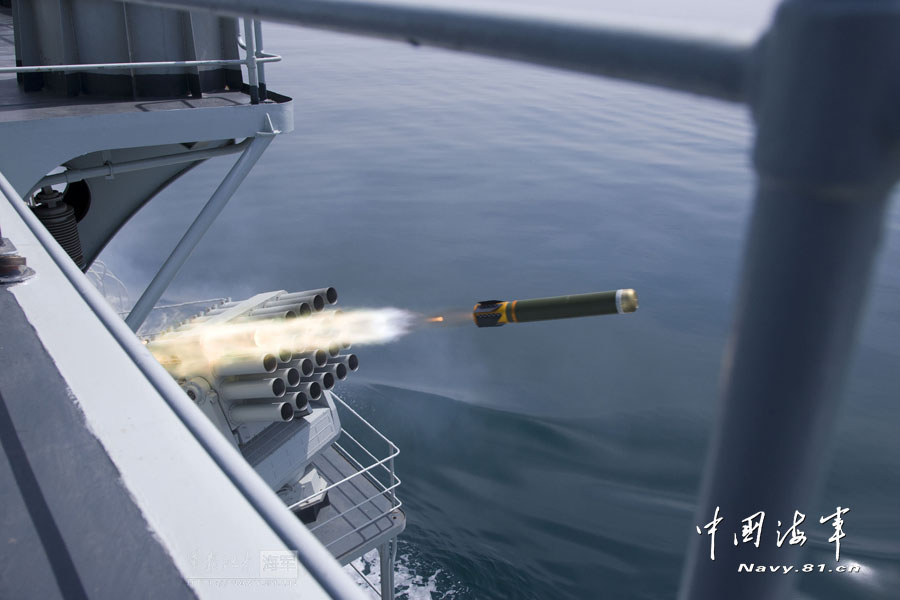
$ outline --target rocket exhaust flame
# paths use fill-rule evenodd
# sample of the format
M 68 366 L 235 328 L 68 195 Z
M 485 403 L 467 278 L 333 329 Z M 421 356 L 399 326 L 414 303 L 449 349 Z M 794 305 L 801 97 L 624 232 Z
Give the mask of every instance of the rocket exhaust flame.
M 286 422 L 296 418 L 302 419 L 320 409 L 335 410 L 330 405 L 313 407 L 310 402 L 321 401 L 326 391 L 358 369 L 359 363 L 355 354 L 340 352 L 354 344 L 366 345 L 387 343 L 405 335 L 419 324 L 419 315 L 398 309 L 324 310 L 326 304 L 336 304 L 338 294 L 332 287 L 295 293 L 269 292 L 258 294 L 243 301 L 220 305 L 145 342 L 147 348 L 180 383 L 190 398 L 220 426 L 226 435 L 251 436 L 258 434 L 240 427 L 247 423 Z M 207 392 L 217 394 L 219 401 L 206 402 Z
M 150 341 L 146 346 L 176 378 L 211 370 L 220 376 L 237 375 L 274 371 L 276 366 L 271 364 L 274 357 L 282 363 L 299 358 L 309 358 L 318 368 L 326 365 L 330 353 L 333 358 L 339 354 L 341 346 L 381 344 L 396 340 L 413 329 L 417 317 L 411 312 L 393 308 L 319 312 L 300 318 L 283 320 L 263 319 L 256 321 L 243 320 L 220 323 L 206 321 L 164 334 Z

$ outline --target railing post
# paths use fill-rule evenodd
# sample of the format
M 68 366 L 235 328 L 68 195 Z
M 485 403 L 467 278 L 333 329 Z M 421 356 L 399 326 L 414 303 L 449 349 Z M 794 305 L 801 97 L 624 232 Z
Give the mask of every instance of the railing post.
M 258 74 L 257 70 L 255 37 L 252 18 L 244 17 L 243 21 L 244 25 L 244 34 L 246 61 L 246 65 L 248 73 L 248 83 L 251 100 L 251 104 L 259 104 Z
M 378 547 L 380 563 L 380 578 L 381 596 L 382 600 L 391 600 L 395 597 L 394 592 L 394 548 L 396 543 L 396 539 L 392 539 Z
M 395 481 L 394 458 L 393 455 L 389 461 L 389 482 L 387 486 L 390 490 L 389 495 L 392 507 L 396 504 L 396 497 L 395 488 L 393 488 Z M 388 451 L 389 455 L 394 453 L 394 449 L 391 444 L 388 444 Z
M 693 537 L 682 582 L 680 599 L 784 600 L 802 576 L 738 572 L 738 565 L 802 565 L 804 546 L 777 543 L 776 528 L 783 533 L 792 525 L 795 509 L 807 515 L 801 530 L 823 542 L 833 530 L 820 524 L 815 492 L 823 474 L 844 382 L 883 227 L 887 193 L 897 178 L 900 132 L 897 60 L 900 50 L 900 13 L 897 2 L 854 2 L 850 0 L 794 0 L 781 5 L 771 29 L 757 49 L 758 78 L 750 92 L 758 130 L 754 159 L 758 174 L 756 201 L 748 236 L 735 320 L 724 362 L 718 422 L 709 453 L 695 524 L 702 529 Z M 741 521 L 761 511 L 765 514 L 759 547 L 743 541 Z M 715 560 L 711 560 L 711 537 L 705 525 L 712 522 L 717 509 L 722 521 L 717 524 Z M 832 509 L 847 499 L 823 498 Z
M 263 39 L 261 22 L 258 18 L 253 21 L 254 26 L 255 42 L 256 50 L 255 54 L 257 58 L 264 58 Z M 267 100 L 267 91 L 265 73 L 265 63 L 261 62 L 257 62 L 259 97 L 261 101 Z

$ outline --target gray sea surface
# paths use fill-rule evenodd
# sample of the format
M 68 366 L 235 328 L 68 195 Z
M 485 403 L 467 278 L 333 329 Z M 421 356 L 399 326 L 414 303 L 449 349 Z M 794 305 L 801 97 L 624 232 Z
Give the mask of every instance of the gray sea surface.
M 170 301 L 336 286 L 342 307 L 394 306 L 424 312 L 467 308 L 486 298 L 514 299 L 632 287 L 640 294 L 641 310 L 629 315 L 479 329 L 468 327 L 421 330 L 389 345 L 357 348 L 363 367 L 339 393 L 402 448 L 397 463 L 408 524 L 400 549 L 400 598 L 674 598 L 685 552 L 698 523 L 693 511 L 716 407 L 718 377 L 729 327 L 754 184 L 749 154 L 753 141 L 752 119 L 745 108 L 698 97 L 492 59 L 276 25 L 266 27 L 266 47 L 286 60 L 268 67 L 270 88 L 295 98 L 296 131 L 275 140 L 166 294 Z M 900 370 L 900 214 L 894 201 L 831 453 L 820 460 L 826 483 L 815 506 L 796 507 L 811 515 L 825 515 L 837 505 L 848 506 L 841 549 L 846 561 L 865 567 L 859 576 L 803 578 L 802 591 L 813 598 L 895 598 L 900 585 Z M 220 158 L 192 171 L 137 214 L 101 256 L 136 298 L 231 164 Z M 706 19 L 716 32 L 752 37 L 768 20 L 772 3 L 640 2 L 630 4 L 569 0 L 560 5 L 523 7 L 537 14 L 650 21 L 693 31 Z M 831 553 L 826 531 L 815 529 L 809 544 L 812 555 Z

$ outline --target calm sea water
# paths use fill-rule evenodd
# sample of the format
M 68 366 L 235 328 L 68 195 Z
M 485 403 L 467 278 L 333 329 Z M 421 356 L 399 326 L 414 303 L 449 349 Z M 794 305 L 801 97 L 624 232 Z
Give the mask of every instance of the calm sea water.
M 168 292 L 169 300 L 248 296 L 259 291 L 336 286 L 346 307 L 396 306 L 424 311 L 467 307 L 484 298 L 522 298 L 630 287 L 638 289 L 642 308 L 634 315 L 516 326 L 420 331 L 392 345 L 359 349 L 363 369 L 340 393 L 401 447 L 398 467 L 409 525 L 400 547 L 400 587 L 403 598 L 673 598 L 686 548 L 695 526 L 694 505 L 715 408 L 721 354 L 728 331 L 753 183 L 748 159 L 753 130 L 745 109 L 723 103 L 551 70 L 273 25 L 266 30 L 267 47 L 287 60 L 268 69 L 272 88 L 295 98 L 296 131 L 275 141 Z M 895 431 L 900 418 L 900 216 L 894 204 L 832 453 L 821 458 L 827 482 L 813 513 L 850 505 L 841 553 L 868 570 L 860 577 L 805 578 L 803 592 L 817 598 L 892 598 L 900 584 L 900 443 Z M 101 256 L 136 297 L 230 164 L 222 159 L 195 169 L 139 214 Z M 642 2 L 630 7 L 630 16 L 679 18 L 686 27 L 705 13 L 721 31 L 759 31 L 769 7 L 695 3 Z M 623 11 L 613 3 L 568 1 L 556 11 L 593 17 L 598 9 Z M 832 552 L 824 534 L 809 541 L 814 556 Z

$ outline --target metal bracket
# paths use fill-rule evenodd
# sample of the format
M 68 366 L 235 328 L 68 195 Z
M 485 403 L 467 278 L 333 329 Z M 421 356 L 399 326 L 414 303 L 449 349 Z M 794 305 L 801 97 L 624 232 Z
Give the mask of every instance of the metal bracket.
M 5 285 L 22 282 L 34 276 L 35 274 L 34 270 L 27 266 L 27 261 L 25 257 L 18 254 L 16 247 L 8 238 L 0 238 L 0 285 Z
M 133 331 L 137 331 L 151 310 L 213 222 L 225 206 L 236 190 L 278 132 L 267 112 L 266 117 L 267 131 L 259 132 L 245 149 L 209 200 L 197 216 L 152 280 L 127 317 L 126 322 Z

